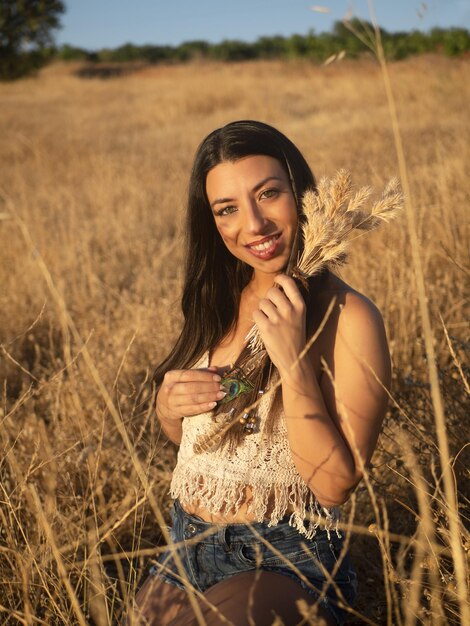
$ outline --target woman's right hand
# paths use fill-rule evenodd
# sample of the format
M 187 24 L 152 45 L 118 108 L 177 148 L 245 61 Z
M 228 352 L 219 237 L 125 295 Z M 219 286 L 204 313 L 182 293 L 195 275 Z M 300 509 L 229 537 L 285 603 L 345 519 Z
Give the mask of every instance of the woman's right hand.
M 201 369 L 171 370 L 166 373 L 156 399 L 156 408 L 158 416 L 166 420 L 179 420 L 186 416 L 196 415 L 213 410 L 218 401 L 222 399 L 226 394 L 221 385 L 221 378 L 217 373 L 217 367 L 210 367 Z

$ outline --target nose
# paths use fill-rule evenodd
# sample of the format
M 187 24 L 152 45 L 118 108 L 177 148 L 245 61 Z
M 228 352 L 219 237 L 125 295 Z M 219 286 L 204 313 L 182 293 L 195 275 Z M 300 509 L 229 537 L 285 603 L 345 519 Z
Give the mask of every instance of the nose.
M 253 234 L 257 234 L 261 233 L 266 226 L 268 222 L 262 210 L 259 206 L 255 200 L 251 200 L 247 203 L 245 213 L 245 228 L 248 233 Z

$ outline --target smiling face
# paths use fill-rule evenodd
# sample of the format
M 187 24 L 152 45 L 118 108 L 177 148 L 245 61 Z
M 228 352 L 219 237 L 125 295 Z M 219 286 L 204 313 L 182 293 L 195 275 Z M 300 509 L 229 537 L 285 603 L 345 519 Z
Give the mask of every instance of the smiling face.
M 253 267 L 255 271 L 270 274 L 276 274 L 282 271 L 287 264 L 294 239 L 297 225 L 297 208 L 288 176 L 279 161 L 272 157 L 261 155 L 244 157 L 236 161 L 223 161 L 208 172 L 206 180 L 206 192 L 214 217 L 216 226 L 228 250 L 237 258 Z

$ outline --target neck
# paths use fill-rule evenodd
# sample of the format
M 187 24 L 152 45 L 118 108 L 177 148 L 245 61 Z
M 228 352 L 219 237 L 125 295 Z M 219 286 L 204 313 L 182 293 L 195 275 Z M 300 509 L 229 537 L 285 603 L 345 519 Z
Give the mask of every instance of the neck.
M 270 287 L 272 287 L 274 283 L 274 280 L 277 274 L 254 272 L 251 280 L 247 286 L 247 288 L 251 293 L 259 298 L 263 298 Z

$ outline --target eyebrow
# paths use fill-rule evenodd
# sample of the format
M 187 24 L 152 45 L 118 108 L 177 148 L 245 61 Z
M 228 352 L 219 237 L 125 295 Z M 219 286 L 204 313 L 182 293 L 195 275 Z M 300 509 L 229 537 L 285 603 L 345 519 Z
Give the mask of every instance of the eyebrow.
M 282 178 L 275 176 L 268 176 L 262 180 L 253 187 L 253 191 L 258 191 L 262 187 L 268 182 L 272 180 L 276 180 L 282 182 L 284 182 Z M 213 208 L 215 205 L 233 201 L 233 198 L 220 198 L 213 201 L 210 205 Z

